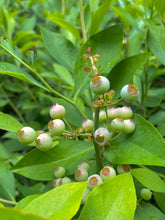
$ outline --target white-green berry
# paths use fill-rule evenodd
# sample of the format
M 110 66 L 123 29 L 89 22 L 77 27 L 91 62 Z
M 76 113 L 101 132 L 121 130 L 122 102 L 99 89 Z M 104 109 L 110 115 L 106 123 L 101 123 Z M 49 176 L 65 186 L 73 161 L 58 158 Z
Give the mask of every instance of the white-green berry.
M 124 130 L 123 131 L 128 134 L 133 133 L 135 129 L 135 121 L 134 123 L 133 119 L 127 119 L 123 121 L 124 123 Z
M 62 178 L 57 178 L 59 179 L 54 179 L 53 182 L 53 187 L 57 187 L 61 185 L 62 185 Z
M 50 135 L 46 133 L 44 133 L 40 135 L 35 139 L 36 145 L 37 148 L 42 151 L 46 151 L 52 148 L 53 144 L 53 143 L 52 139 Z
M 64 177 L 63 179 L 62 177 L 61 184 L 62 185 L 67 184 L 72 182 L 72 180 L 68 177 Z
M 57 166 L 54 170 L 54 173 L 56 178 L 62 178 L 65 174 L 65 168 L 63 167 L 58 166 L 58 168 Z
M 83 130 L 86 132 L 91 132 L 93 130 L 94 126 L 94 122 L 93 121 L 89 119 L 85 119 L 84 121 L 83 119 L 82 126 Z
M 86 181 L 88 178 L 88 173 L 86 169 L 78 169 L 77 171 L 76 169 L 75 176 L 75 180 L 79 182 Z
M 85 162 L 82 162 L 78 164 L 78 169 L 83 169 L 87 170 L 88 173 L 90 166 L 89 168 L 89 164 Z
M 60 105 L 58 103 L 54 104 L 52 107 L 51 105 L 50 112 L 50 117 L 53 119 L 62 119 L 63 118 L 65 114 L 65 110 L 64 106 Z
M 116 172 L 114 168 L 109 166 L 105 166 L 105 167 L 101 169 L 100 174 L 100 175 L 104 181 L 112 177 L 116 176 Z
M 124 129 L 125 125 L 124 124 L 124 120 L 121 118 L 116 118 L 112 120 L 110 125 L 110 129 L 114 132 L 122 132 Z
M 137 87 L 133 84 L 128 84 L 126 85 L 122 88 L 120 93 L 121 95 L 121 96 L 125 102 L 130 103 L 135 102 L 133 101 L 137 100 L 139 93 L 139 91 Z
M 117 170 L 118 174 L 122 174 L 125 173 L 130 172 L 131 168 L 129 164 L 120 164 L 117 166 Z
M 97 174 L 94 174 L 88 177 L 88 188 L 92 190 L 93 188 L 103 183 L 103 181 L 101 177 Z
M 118 117 L 118 112 L 116 108 L 112 107 L 113 108 L 108 108 L 108 110 L 107 111 L 109 120 L 112 120 Z
M 142 199 L 146 200 L 146 201 L 150 200 L 152 196 L 152 192 L 148 189 L 147 188 L 143 188 L 142 190 L 141 188 L 140 194 Z
M 128 119 L 132 118 L 133 114 L 133 112 L 131 108 L 132 107 L 126 106 L 121 107 L 117 108 L 117 114 L 119 118 Z
M 33 142 L 35 138 L 36 134 L 35 130 L 33 128 L 29 127 L 25 127 L 21 129 L 20 129 L 17 134 L 17 136 L 20 142 L 23 144 L 27 145 Z
M 100 145 L 104 145 L 104 144 L 108 143 L 108 142 L 110 139 L 110 133 L 106 128 L 102 127 L 98 128 L 94 133 L 94 139 L 96 143 Z
M 108 79 L 104 76 L 98 76 L 94 77 L 90 83 L 90 87 L 93 92 L 97 95 L 102 95 L 107 92 L 110 88 L 110 83 Z
M 51 135 L 56 135 L 54 136 L 60 135 L 64 132 L 65 128 L 65 126 L 64 122 L 60 119 L 55 119 L 53 120 L 48 123 L 48 128 L 49 130 Z

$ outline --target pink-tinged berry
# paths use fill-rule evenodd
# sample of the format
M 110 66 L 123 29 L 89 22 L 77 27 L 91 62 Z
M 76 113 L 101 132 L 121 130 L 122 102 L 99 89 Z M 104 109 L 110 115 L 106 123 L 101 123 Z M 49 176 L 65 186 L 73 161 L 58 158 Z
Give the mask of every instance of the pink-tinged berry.
M 135 102 L 133 101 L 137 100 L 139 93 L 139 91 L 137 87 L 133 84 L 129 84 L 127 85 L 126 85 L 122 88 L 120 93 L 121 95 L 121 96 L 125 102 L 130 103 Z
M 82 205 L 84 205 L 91 191 L 88 187 L 87 187 L 83 195 L 81 202 Z
M 90 176 L 89 175 L 88 182 L 88 188 L 92 190 L 93 188 L 103 183 L 103 181 L 101 177 L 99 175 L 95 174 Z
M 133 112 L 131 108 L 132 107 L 126 106 L 121 107 L 117 108 L 117 113 L 119 114 L 117 114 L 119 118 L 128 119 L 132 118 L 133 114 Z
M 54 173 L 56 178 L 62 178 L 65 174 L 65 168 L 63 167 L 58 166 L 58 168 L 57 166 L 54 170 Z
M 50 117 L 53 119 L 62 119 L 63 118 L 65 114 L 65 110 L 64 106 L 60 105 L 57 103 L 53 105 L 50 109 Z
M 141 188 L 140 194 L 142 199 L 146 200 L 146 201 L 150 200 L 152 196 L 152 192 L 148 189 L 147 188 L 143 188 L 142 190 Z
M 110 136 L 111 136 L 109 131 L 105 128 L 103 127 L 101 127 L 97 129 L 94 133 L 94 139 L 96 143 L 100 145 L 104 145 L 104 144 L 108 143 L 109 139 L 110 141 Z
M 131 168 L 129 164 L 120 164 L 117 166 L 117 170 L 118 174 L 122 174 L 125 173 L 130 172 Z
M 97 63 L 100 58 L 100 55 L 97 54 L 93 56 L 93 62 L 96 63 Z
M 60 119 L 55 119 L 51 121 L 48 123 L 48 128 L 52 136 L 53 135 L 60 135 L 64 132 L 65 128 L 65 126 L 64 122 Z
M 90 83 L 90 87 L 93 92 L 97 95 L 102 95 L 107 92 L 110 88 L 110 83 L 108 79 L 106 77 L 102 76 L 97 76 L 95 77 L 94 77 Z
M 94 126 L 94 122 L 93 121 L 89 119 L 85 119 L 84 121 L 83 119 L 82 126 L 83 130 L 86 132 L 91 132 L 93 130 Z
M 133 119 L 128 119 L 124 120 L 124 126 L 125 124 L 124 128 L 124 132 L 128 134 L 133 133 L 135 129 L 135 121 L 134 123 Z
M 109 120 L 112 120 L 118 117 L 118 112 L 116 108 L 112 107 L 113 108 L 108 108 L 108 110 L 107 111 Z
M 62 185 L 62 178 L 58 178 L 58 179 L 53 180 L 53 187 L 57 187 L 61 185 Z
M 46 133 L 44 133 L 40 135 L 35 139 L 36 145 L 36 147 L 42 151 L 46 151 L 52 148 L 53 144 L 53 143 L 52 139 L 50 135 Z
M 67 184 L 72 182 L 72 180 L 68 177 L 64 177 L 63 179 L 62 177 L 61 185 Z
M 124 126 L 125 128 L 124 121 L 122 118 L 116 118 L 112 120 L 110 125 L 110 129 L 115 132 L 119 132 L 124 131 Z
M 75 176 L 75 180 L 79 182 L 84 181 L 86 181 L 88 178 L 88 174 L 87 170 L 83 169 L 78 169 L 77 171 L 76 169 Z
M 85 162 L 82 162 L 78 164 L 78 169 L 85 169 L 88 173 L 89 169 L 89 164 Z
M 23 144 L 27 145 L 33 142 L 35 138 L 36 134 L 35 130 L 33 128 L 29 127 L 26 127 L 22 128 L 22 129 L 18 131 L 17 136 L 20 142 Z
M 116 172 L 114 168 L 109 166 L 106 166 L 103 168 L 102 169 L 100 172 L 100 176 L 102 177 L 103 181 L 104 181 L 112 177 L 116 176 Z

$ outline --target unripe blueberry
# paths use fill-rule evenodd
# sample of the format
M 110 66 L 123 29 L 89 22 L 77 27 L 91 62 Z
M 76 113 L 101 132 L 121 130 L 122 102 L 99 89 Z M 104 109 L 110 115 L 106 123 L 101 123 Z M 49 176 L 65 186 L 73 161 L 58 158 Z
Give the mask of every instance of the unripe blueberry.
M 116 176 L 116 172 L 114 168 L 109 166 L 105 166 L 105 167 L 101 169 L 100 174 L 101 178 L 102 176 L 103 181 L 115 176 Z
M 93 78 L 90 84 L 90 87 L 93 92 L 97 95 L 101 95 L 107 92 L 110 88 L 110 83 L 108 79 L 106 77 L 102 76 L 97 76 Z
M 75 180 L 79 182 L 84 181 L 86 181 L 88 177 L 88 173 L 87 170 L 83 169 L 78 169 L 77 171 L 76 169 L 75 176 Z
M 91 132 L 92 131 L 94 126 L 94 122 L 93 121 L 89 119 L 84 119 L 86 120 L 83 120 L 82 124 L 82 128 L 87 132 Z
M 112 107 L 113 108 L 108 108 L 108 110 L 107 111 L 109 120 L 112 120 L 118 117 L 118 112 L 116 108 Z
M 121 107 L 117 108 L 117 114 L 119 118 L 128 119 L 132 118 L 133 114 L 133 112 L 131 108 L 132 107 L 126 106 Z
M 58 178 L 58 179 L 53 180 L 53 187 L 57 187 L 61 185 L 62 185 L 62 178 Z
M 124 128 L 124 132 L 128 134 L 132 133 L 135 129 L 135 121 L 134 123 L 133 119 L 128 119 L 124 120 L 124 126 L 125 124 Z
M 93 56 L 93 61 L 94 63 L 98 62 L 99 58 L 100 60 L 100 56 L 101 55 L 97 54 Z
M 82 197 L 81 204 L 84 205 L 88 197 L 90 192 L 92 191 L 87 187 Z
M 60 178 L 64 176 L 65 174 L 65 168 L 63 167 L 58 166 L 58 168 L 57 166 L 54 170 L 54 173 L 56 178 Z
M 103 145 L 109 141 L 110 137 L 110 133 L 106 128 L 102 127 L 98 128 L 94 133 L 94 139 L 97 144 L 99 144 Z
M 134 102 L 137 98 L 139 94 L 139 91 L 137 87 L 133 84 L 127 84 L 129 85 L 125 85 L 121 90 L 121 93 L 120 91 L 121 96 L 125 102 L 130 103 Z
M 119 132 L 124 130 L 125 125 L 124 124 L 124 120 L 121 118 L 116 118 L 112 120 L 110 125 L 110 129 L 115 132 Z
M 85 162 L 82 162 L 78 164 L 78 169 L 83 169 L 87 170 L 88 173 L 89 169 L 89 164 Z
M 35 139 L 36 145 L 36 147 L 42 151 L 46 151 L 52 148 L 53 144 L 53 143 L 52 139 L 50 135 L 46 133 L 44 133 L 40 135 Z
M 60 119 L 55 119 L 51 121 L 48 123 L 48 128 L 52 136 L 53 135 L 60 135 L 64 132 L 65 128 L 65 126 L 64 122 Z
M 72 180 L 68 177 L 64 177 L 63 179 L 62 177 L 61 185 L 67 184 L 72 182 Z
M 53 105 L 50 109 L 50 117 L 53 119 L 62 119 L 63 118 L 65 114 L 65 110 L 64 106 L 60 105 L 57 103 Z
M 101 177 L 99 175 L 95 174 L 88 177 L 88 188 L 92 190 L 93 188 L 103 183 L 103 181 Z
M 99 122 L 103 122 L 106 121 L 106 112 L 104 110 L 100 110 L 99 113 Z
M 146 200 L 146 201 L 150 200 L 152 196 L 152 192 L 148 189 L 147 188 L 143 188 L 142 190 L 141 188 L 140 194 L 142 199 Z
M 22 129 L 18 131 L 17 136 L 19 140 L 21 143 L 26 145 L 32 143 L 34 141 L 36 134 L 35 130 L 33 128 L 29 127 L 26 127 L 22 128 Z
M 125 173 L 130 172 L 131 168 L 130 165 L 126 164 L 120 164 L 117 166 L 117 170 L 118 174 L 122 174 Z

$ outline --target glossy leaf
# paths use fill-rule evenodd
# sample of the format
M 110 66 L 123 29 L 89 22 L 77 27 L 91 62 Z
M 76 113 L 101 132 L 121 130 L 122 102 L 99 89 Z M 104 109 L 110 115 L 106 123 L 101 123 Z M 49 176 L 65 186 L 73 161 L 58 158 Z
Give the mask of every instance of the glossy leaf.
M 23 220 L 21 219 L 26 220 L 47 220 L 49 219 L 45 218 L 29 213 L 25 213 L 19 210 L 14 209 L 10 208 L 0 208 L 0 215 L 1 219 L 6 220 L 11 220 L 9 219 L 16 220 Z
M 53 32 L 45 28 L 42 28 L 42 35 L 44 42 L 50 53 L 58 62 L 66 67 L 69 71 L 73 72 L 73 70 L 77 54 L 77 49 L 75 49 L 72 43 L 65 38 L 62 34 Z
M 4 112 L 0 112 L 0 129 L 6 130 L 7 131 L 16 132 L 23 127 L 23 125 L 13 117 L 11 115 L 3 113 Z
M 150 220 L 164 220 L 165 218 L 165 216 L 161 211 L 151 204 L 143 202 L 141 202 L 137 208 L 136 213 L 135 211 L 135 216 L 134 220 L 143 220 L 141 219 Z
M 96 11 L 93 15 L 92 17 L 92 21 L 90 33 L 91 36 L 96 33 L 98 29 L 106 14 L 109 8 L 111 1 L 112 0 L 104 0 L 102 3 L 102 4 Z
M 160 178 L 158 174 L 148 169 L 142 168 L 135 168 L 137 169 L 132 169 L 131 172 L 136 178 L 139 182 L 147 188 L 153 191 L 158 192 L 165 192 L 165 184 L 161 178 Z
M 78 29 L 75 26 L 68 22 L 64 20 L 64 15 L 58 12 L 54 12 L 54 13 L 48 15 L 47 19 L 55 23 L 61 27 L 66 29 L 67 30 L 72 33 L 75 38 L 80 41 L 81 37 L 80 39 L 80 34 Z
M 89 83 L 90 79 L 87 72 L 84 71 L 84 67 L 88 64 L 83 60 L 83 54 L 87 54 L 87 48 L 91 46 L 91 53 L 92 55 L 99 54 L 100 58 L 97 64 L 98 68 L 101 64 L 100 74 L 109 65 L 117 61 L 120 57 L 120 52 L 123 35 L 123 25 L 121 22 L 120 24 L 112 26 L 94 35 L 87 40 L 80 50 L 78 55 L 77 58 L 74 71 L 75 87 L 75 92 L 77 96 L 83 89 L 89 87 Z
M 62 166 L 65 167 L 67 175 L 72 174 L 74 173 L 77 167 L 78 163 L 83 162 L 81 161 L 86 161 L 91 158 L 94 154 L 94 150 L 92 142 L 88 142 L 71 140 L 60 140 L 60 143 L 52 149 L 46 152 L 43 152 L 37 149 L 35 149 L 28 153 L 16 164 L 12 167 L 13 171 L 32 179 L 41 180 L 52 180 L 54 177 L 54 168 L 58 166 Z
M 154 192 L 154 198 L 157 204 L 164 213 L 165 213 L 165 193 L 162 193 Z
M 40 194 L 35 194 L 33 195 L 27 196 L 23 198 L 23 199 L 18 202 L 14 208 L 18 209 L 22 209 L 21 210 L 25 208 L 30 202 L 40 196 Z
M 69 220 L 75 215 L 79 208 L 81 202 L 82 196 L 87 186 L 87 182 L 82 182 L 80 183 L 71 183 L 60 186 L 47 192 L 33 200 L 23 209 L 24 211 L 34 213 L 44 217 L 50 217 L 50 219 L 55 220 Z
M 142 66 L 149 57 L 151 55 L 148 53 L 143 53 L 145 54 L 134 55 L 136 56 L 129 57 L 121 61 L 116 65 L 115 65 L 111 71 L 108 76 L 109 81 L 110 79 L 111 86 L 111 90 L 112 88 L 115 92 L 115 96 L 117 99 L 120 95 L 120 92 L 123 86 L 129 83 L 132 83 L 134 72 L 135 74 L 136 70 Z
M 80 215 L 79 220 L 85 220 L 83 219 L 94 220 L 92 219 L 99 220 L 110 220 L 108 219 L 115 220 L 133 220 L 134 213 L 136 208 L 136 198 L 135 189 L 132 177 L 128 172 L 127 174 L 119 175 L 115 177 L 109 179 L 102 184 L 93 189 L 88 198 L 84 206 Z
M 113 163 L 118 164 L 139 164 L 148 165 L 165 166 L 165 143 L 162 137 L 152 124 L 150 123 L 141 116 L 136 114 L 135 113 L 133 118 L 136 123 L 136 127 L 135 131 L 131 134 L 127 135 L 128 134 L 124 134 L 117 138 L 115 141 L 111 142 L 111 146 L 106 148 L 104 155 L 107 159 Z

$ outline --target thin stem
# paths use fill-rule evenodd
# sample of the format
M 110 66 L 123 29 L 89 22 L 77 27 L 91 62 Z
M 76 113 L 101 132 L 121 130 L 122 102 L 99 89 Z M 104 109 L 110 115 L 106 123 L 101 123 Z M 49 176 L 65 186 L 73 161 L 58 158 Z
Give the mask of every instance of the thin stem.
M 13 103 L 9 97 L 8 96 L 4 89 L 1 87 L 0 88 L 0 89 L 4 96 L 7 100 L 9 104 L 16 113 L 20 119 L 22 123 L 26 123 L 26 122 L 23 117 L 21 113 Z
M 4 199 L 0 198 L 0 202 L 2 202 L 8 204 L 16 205 L 17 203 L 18 202 L 12 201 L 11 201 Z
M 90 87 L 88 88 L 88 92 L 91 104 L 91 109 L 93 113 L 94 111 L 94 109 L 92 103 L 93 99 L 92 98 L 92 93 Z
M 83 5 L 82 0 L 79 0 L 80 13 L 81 25 L 82 29 L 83 37 L 84 42 L 88 41 L 87 40 L 85 26 L 84 18 L 83 11 Z
M 62 6 L 61 9 L 62 7 L 61 12 L 63 15 L 65 11 L 65 0 L 62 0 Z
M 100 148 L 98 144 L 96 143 L 94 139 L 93 140 L 94 145 L 95 149 L 96 157 L 97 168 L 97 172 L 100 173 L 100 169 L 101 170 L 103 166 L 102 161 Z M 94 131 L 97 130 L 99 123 L 99 108 L 95 108 L 95 114 L 94 127 Z

